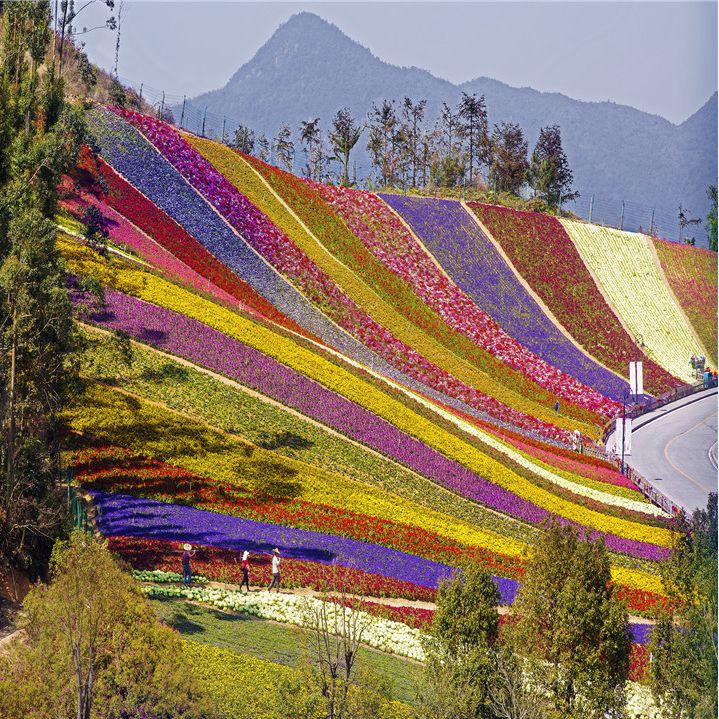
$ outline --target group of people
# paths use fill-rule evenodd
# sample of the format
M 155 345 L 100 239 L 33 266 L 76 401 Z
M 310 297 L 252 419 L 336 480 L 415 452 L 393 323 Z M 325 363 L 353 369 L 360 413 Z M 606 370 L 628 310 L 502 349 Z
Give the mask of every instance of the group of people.
M 692 354 L 689 361 L 693 374 L 697 379 L 701 378 L 703 383 L 703 387 L 706 388 L 717 386 L 717 380 L 718 378 L 717 371 L 706 366 L 706 359 L 704 355 L 697 356 Z
M 197 550 L 193 550 L 192 545 L 188 543 L 183 544 L 182 565 L 182 583 L 183 587 L 187 587 L 191 585 L 192 579 L 191 558 L 195 556 Z M 272 557 L 272 577 L 266 591 L 270 591 L 274 587 L 279 594 L 280 588 L 280 552 L 279 548 L 274 548 L 270 556 Z M 243 553 L 240 565 L 242 573 L 242 578 L 240 584 L 240 591 L 246 586 L 246 593 L 250 592 L 249 578 L 250 574 L 250 559 L 249 551 L 245 550 Z

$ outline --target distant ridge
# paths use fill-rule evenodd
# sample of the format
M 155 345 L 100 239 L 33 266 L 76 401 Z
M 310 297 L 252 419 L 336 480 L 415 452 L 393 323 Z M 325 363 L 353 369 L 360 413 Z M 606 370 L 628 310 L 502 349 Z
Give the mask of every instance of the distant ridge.
M 355 115 L 364 117 L 373 102 L 386 98 L 400 100 L 405 96 L 427 99 L 427 118 L 433 120 L 444 100 L 454 105 L 463 91 L 485 95 L 491 122 L 514 121 L 521 124 L 532 147 L 541 126 L 558 123 L 581 197 L 573 209 L 586 217 L 590 195 L 595 194 L 594 220 L 618 224 L 623 200 L 627 201 L 624 226 L 628 229 L 649 228 L 650 208 L 656 208 L 654 221 L 662 235 L 675 240 L 677 232 L 677 212 L 680 202 L 695 217 L 705 218 L 710 205 L 705 190 L 717 177 L 717 92 L 687 121 L 678 126 L 661 117 L 616 103 L 579 101 L 558 93 L 540 92 L 530 88 L 516 88 L 483 76 L 457 86 L 418 68 L 401 68 L 384 62 L 332 24 L 309 12 L 300 12 L 281 25 L 248 63 L 239 68 L 224 87 L 187 101 L 191 108 L 230 117 L 272 137 L 281 123 L 288 121 L 295 131 L 301 120 L 319 116 L 325 130 L 337 108 L 348 105 Z M 363 140 L 354 157 L 359 177 L 370 170 Z M 703 224 L 693 233 L 704 241 Z

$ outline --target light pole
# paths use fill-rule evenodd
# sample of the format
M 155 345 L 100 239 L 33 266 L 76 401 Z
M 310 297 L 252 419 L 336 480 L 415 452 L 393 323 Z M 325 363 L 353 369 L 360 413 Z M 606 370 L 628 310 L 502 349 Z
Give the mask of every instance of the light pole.
M 641 349 L 642 351 L 645 346 L 642 334 L 636 334 L 634 338 L 634 375 L 635 379 L 634 390 L 638 389 L 639 381 L 639 365 L 638 363 Z M 638 394 L 634 393 L 635 402 L 638 402 Z

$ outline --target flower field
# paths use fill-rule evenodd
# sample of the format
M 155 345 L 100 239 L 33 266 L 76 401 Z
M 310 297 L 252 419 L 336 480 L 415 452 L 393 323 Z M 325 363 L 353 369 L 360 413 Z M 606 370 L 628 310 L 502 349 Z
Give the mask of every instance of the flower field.
M 505 605 L 511 605 L 545 522 L 572 524 L 587 538 L 602 538 L 608 548 L 612 582 L 631 613 L 647 619 L 667 602 L 660 569 L 675 539 L 676 521 L 648 500 L 595 443 L 618 411 L 637 332 L 648 346 L 645 374 L 647 389 L 657 396 L 683 384 L 688 356 L 702 351 L 674 296 L 705 343 L 715 325 L 707 304 L 716 300 L 716 273 L 702 253 L 647 240 L 542 216 L 481 205 L 320 185 L 132 111 L 95 107 L 87 112 L 91 136 L 76 169 L 63 179 L 58 245 L 69 273 L 68 287 L 84 348 L 79 365 L 85 391 L 60 416 L 67 442 L 62 460 L 79 494 L 94 506 L 93 520 L 109 542 L 168 613 L 186 600 L 247 617 L 303 627 L 308 604 L 339 601 L 326 595 L 328 571 L 342 571 L 357 613 L 372 627 L 366 642 L 400 664 L 423 659 L 421 634 L 431 623 L 438 584 L 471 561 L 492 575 Z M 282 681 L 273 664 L 188 646 L 187 650 L 224 707 L 236 706 L 237 697 L 214 682 L 212 670 Z M 270 583 L 270 551 L 281 550 L 283 593 L 241 595 L 225 586 L 238 583 L 241 552 L 250 551 L 250 583 L 256 587 Z M 91 205 L 107 220 L 108 252 L 98 252 L 85 242 L 82 221 Z M 632 677 L 646 672 L 647 623 L 633 623 Z M 196 547 L 192 570 L 201 578 L 189 591 L 179 588 L 180 549 L 188 541 Z M 267 688 L 252 706 L 261 717 L 273 695 Z M 587 455 L 571 448 L 580 433 Z M 611 247 L 612 263 L 598 253 Z M 635 706 L 645 700 L 632 688 Z M 99 283 L 104 295 L 87 291 Z
M 673 292 L 705 347 L 710 352 L 716 350 L 719 340 L 717 334 L 717 255 L 709 250 L 653 238 L 654 248 L 661 264 L 662 270 Z M 715 351 L 706 357 L 712 367 L 716 368 L 717 356 Z
M 642 336 L 649 356 L 675 376 L 688 381 L 690 372 L 689 357 L 706 352 L 682 313 L 659 271 L 652 253 L 649 238 L 643 235 L 562 219 L 563 225 L 576 245 L 584 261 L 592 270 L 609 301 L 631 331 Z
M 555 217 L 477 203 L 467 203 L 470 208 L 500 245 L 516 269 L 562 325 L 589 354 L 622 376 L 628 376 L 629 361 L 633 361 L 638 350 L 634 341 L 621 324 L 597 287 L 576 248 L 560 221 Z M 647 357 L 643 355 L 645 385 L 651 394 L 664 395 L 682 383 Z
M 142 130 L 175 166 L 257 251 L 321 310 L 341 327 L 401 372 L 476 409 L 501 418 L 512 411 L 476 388 L 488 389 L 485 375 L 437 346 L 431 339 L 415 330 L 340 261 L 336 259 L 276 201 L 267 188 L 257 187 L 257 177 L 238 155 L 227 148 L 222 149 L 213 143 L 211 151 L 200 145 L 223 172 L 224 176 L 176 132 L 159 122 L 128 111 L 122 115 Z M 270 217 L 258 211 L 237 188 L 249 193 L 265 211 L 270 203 Z M 537 408 L 534 413 L 543 413 L 549 418 L 546 406 L 553 404 L 554 397 L 547 397 L 545 409 Z M 395 306 L 404 306 L 403 297 L 394 296 Z M 492 385 L 495 397 L 503 392 Z M 291 232 L 292 240 L 283 231 Z M 397 335 L 404 335 L 408 344 Z
M 505 330 L 512 337 L 554 367 L 595 389 L 597 406 L 614 415 L 617 406 L 604 398 L 619 399 L 627 383 L 595 362 L 571 343 L 544 313 L 516 277 L 468 211 L 458 201 L 388 195 L 380 196 L 404 218 L 453 281 Z

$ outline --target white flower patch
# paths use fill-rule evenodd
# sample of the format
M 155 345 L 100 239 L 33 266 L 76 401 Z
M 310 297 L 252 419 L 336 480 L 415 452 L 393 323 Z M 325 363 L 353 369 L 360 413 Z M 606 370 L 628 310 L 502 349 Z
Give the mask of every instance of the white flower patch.
M 183 597 L 190 600 L 212 605 L 220 609 L 253 615 L 261 618 L 306 628 L 310 626 L 312 613 L 320 608 L 326 610 L 329 626 L 341 625 L 342 607 L 335 603 L 298 595 L 261 592 L 246 594 L 234 590 L 201 588 L 163 587 L 143 587 L 148 596 Z M 422 632 L 402 623 L 371 615 L 364 611 L 348 609 L 349 613 L 356 613 L 357 624 L 363 627 L 362 643 L 385 652 L 423 661 L 425 656 L 422 646 Z

